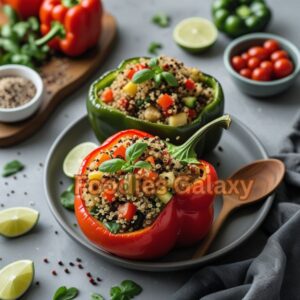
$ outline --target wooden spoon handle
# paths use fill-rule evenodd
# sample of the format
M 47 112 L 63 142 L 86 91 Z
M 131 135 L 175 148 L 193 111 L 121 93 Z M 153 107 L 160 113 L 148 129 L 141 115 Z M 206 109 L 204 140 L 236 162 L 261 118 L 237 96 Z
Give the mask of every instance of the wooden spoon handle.
M 234 209 L 236 207 L 230 202 L 232 201 L 226 201 L 225 197 L 223 200 L 223 206 L 216 220 L 213 224 L 208 234 L 194 254 L 193 258 L 198 258 L 203 256 L 206 254 L 215 238 L 220 230 L 223 224 L 227 218 Z

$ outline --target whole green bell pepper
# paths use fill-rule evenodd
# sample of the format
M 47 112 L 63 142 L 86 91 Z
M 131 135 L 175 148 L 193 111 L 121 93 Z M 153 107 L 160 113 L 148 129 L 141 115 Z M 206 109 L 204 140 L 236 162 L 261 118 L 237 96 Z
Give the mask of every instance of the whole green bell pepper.
M 99 141 L 102 142 L 117 132 L 128 129 L 136 129 L 145 131 L 153 135 L 156 135 L 163 139 L 169 139 L 171 143 L 176 145 L 181 144 L 196 132 L 199 128 L 220 116 L 224 114 L 224 97 L 222 88 L 219 82 L 212 76 L 204 74 L 202 79 L 207 85 L 213 89 L 214 93 L 214 98 L 202 111 L 196 119 L 192 123 L 179 127 L 173 127 L 168 125 L 153 123 L 130 116 L 124 114 L 120 111 L 112 107 L 107 105 L 101 101 L 98 96 L 99 92 L 112 84 L 119 72 L 123 70 L 127 64 L 138 62 L 140 58 L 132 58 L 121 63 L 118 68 L 105 74 L 93 83 L 90 88 L 87 105 L 88 116 L 92 127 Z M 205 152 L 211 151 L 218 143 L 221 137 L 222 131 L 219 127 L 211 130 L 210 134 L 206 136 L 198 146 L 196 150 L 199 155 Z
M 218 29 L 233 38 L 249 33 L 263 31 L 266 27 L 270 21 L 271 17 L 271 10 L 266 4 L 264 0 L 216 0 L 213 4 L 212 9 L 212 13 L 214 22 Z

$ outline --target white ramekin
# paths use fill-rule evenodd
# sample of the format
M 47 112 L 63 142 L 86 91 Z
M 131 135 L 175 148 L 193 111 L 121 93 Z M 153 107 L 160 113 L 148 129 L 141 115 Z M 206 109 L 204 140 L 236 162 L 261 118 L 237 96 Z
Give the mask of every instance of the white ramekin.
M 7 65 L 0 67 L 0 77 L 15 76 L 21 77 L 25 78 L 29 80 L 35 85 L 36 89 L 36 93 L 34 97 L 30 101 L 23 105 L 15 108 L 0 108 L 0 121 L 9 123 L 21 121 L 28 118 L 36 112 L 40 105 L 43 99 L 44 91 L 44 85 L 41 76 L 37 72 L 30 68 L 25 66 L 10 64 L 12 65 Z

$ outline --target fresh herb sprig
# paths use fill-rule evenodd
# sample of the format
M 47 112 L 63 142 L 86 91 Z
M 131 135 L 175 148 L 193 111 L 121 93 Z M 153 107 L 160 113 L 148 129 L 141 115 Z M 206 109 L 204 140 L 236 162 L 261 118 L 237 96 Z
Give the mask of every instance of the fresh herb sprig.
M 67 288 L 64 286 L 62 286 L 58 288 L 53 297 L 53 300 L 70 300 L 74 299 L 78 296 L 79 292 L 77 288 L 71 287 L 72 288 Z
M 120 286 L 116 286 L 112 287 L 110 292 L 111 300 L 129 300 L 140 294 L 142 291 L 142 287 L 133 281 L 131 280 L 125 280 L 121 282 Z
M 18 160 L 14 160 L 6 164 L 3 168 L 2 176 L 5 177 L 7 177 L 15 174 L 24 169 L 25 166 L 19 161 Z
M 171 17 L 164 13 L 158 13 L 152 17 L 152 22 L 160 27 L 164 28 L 169 26 L 170 25 Z
M 99 171 L 107 173 L 114 173 L 120 171 L 128 172 L 131 173 L 136 169 L 138 168 L 149 169 L 151 168 L 151 164 L 147 162 L 143 161 L 140 161 L 136 162 L 137 159 L 144 153 L 148 146 L 146 143 L 143 143 L 139 142 L 141 143 L 136 143 L 127 148 L 126 151 L 125 160 L 123 159 L 117 158 L 106 161 L 101 164 L 99 168 Z
M 15 10 L 10 5 L 3 5 L 3 11 L 7 17 L 8 22 L 1 27 L 0 34 L 0 50 L 1 54 L 0 59 L 0 65 L 11 64 L 20 64 L 32 67 L 40 66 L 48 57 L 50 53 L 50 49 L 47 45 L 37 46 L 35 42 L 41 37 L 40 30 L 40 24 L 38 18 L 34 17 L 29 17 L 26 21 L 20 20 Z
M 139 84 L 152 79 L 156 82 L 157 85 L 160 85 L 163 79 L 169 86 L 173 87 L 177 87 L 178 85 L 177 79 L 175 77 L 172 73 L 163 70 L 158 64 L 158 58 L 152 58 L 149 63 L 149 69 L 144 69 L 139 71 L 134 74 L 133 78 L 133 82 L 137 84 Z

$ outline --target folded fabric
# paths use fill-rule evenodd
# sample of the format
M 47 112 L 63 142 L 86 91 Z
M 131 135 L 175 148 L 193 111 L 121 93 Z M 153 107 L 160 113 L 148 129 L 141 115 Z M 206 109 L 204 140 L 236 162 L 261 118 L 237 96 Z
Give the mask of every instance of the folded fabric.
M 207 300 L 233 300 L 237 299 L 256 300 L 274 300 L 278 299 L 289 300 L 300 300 L 300 187 L 300 115 L 291 134 L 285 139 L 280 154 L 276 157 L 284 162 L 287 169 L 284 180 L 277 192 L 275 200 L 271 210 L 261 229 L 268 237 L 265 245 L 261 253 L 257 256 L 250 259 L 229 264 L 205 267 L 199 271 L 182 287 L 170 298 L 174 300 L 196 300 L 200 299 Z M 253 257 L 250 252 L 249 257 Z

